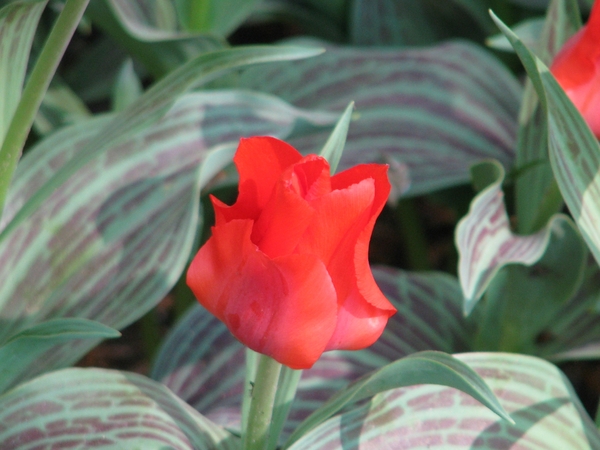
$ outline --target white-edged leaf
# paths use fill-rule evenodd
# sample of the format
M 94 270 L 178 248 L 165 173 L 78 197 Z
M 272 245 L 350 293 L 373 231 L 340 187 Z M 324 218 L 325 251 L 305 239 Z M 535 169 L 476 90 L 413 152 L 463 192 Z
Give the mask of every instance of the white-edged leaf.
M 360 163 L 394 161 L 407 167 L 411 185 L 406 195 L 415 195 L 466 182 L 469 166 L 483 159 L 496 158 L 509 168 L 513 165 L 517 115 L 522 92 L 518 81 L 489 53 L 474 45 L 463 42 L 451 42 L 432 47 L 411 49 L 354 48 L 327 45 L 324 55 L 302 61 L 272 64 L 256 70 L 250 68 L 244 71 L 240 80 L 242 86 L 272 93 L 299 107 L 324 109 L 339 112 L 354 100 L 356 120 L 351 123 L 339 171 Z M 331 131 L 326 129 L 297 135 L 290 142 L 301 151 L 317 153 Z
M 465 300 L 464 309 L 466 315 L 470 313 L 487 288 L 502 266 L 513 263 L 532 265 L 544 254 L 552 228 L 552 223 L 538 233 L 528 236 L 519 236 L 512 233 L 504 202 L 504 195 L 502 189 L 502 183 L 504 179 L 504 171 L 501 165 L 495 161 L 479 163 L 472 168 L 474 180 L 480 179 L 478 188 L 483 190 L 473 199 L 468 214 L 459 221 L 455 233 L 455 240 L 459 255 L 458 273 Z
M 522 234 L 530 234 L 543 228 L 551 216 L 561 210 L 564 203 L 561 196 L 550 165 L 548 151 L 548 126 L 546 118 L 530 80 L 527 80 L 519 117 L 519 130 L 517 144 L 515 191 L 515 210 L 517 218 L 517 229 Z M 547 64 L 551 61 L 569 37 L 578 30 L 581 25 L 580 13 L 575 0 L 555 0 L 550 5 L 538 40 L 531 43 L 542 60 Z M 508 40 L 502 35 L 509 46 Z
M 526 48 L 516 35 L 497 18 L 493 16 L 498 26 L 510 41 L 521 60 L 537 92 L 548 121 L 548 130 L 550 161 L 559 187 L 564 199 L 596 261 L 600 261 L 600 228 L 598 224 L 600 219 L 600 147 L 597 140 L 576 108 L 566 95 L 546 66 Z
M 239 449 L 238 439 L 199 414 L 188 405 L 163 386 L 138 374 L 98 369 L 65 369 L 39 377 L 0 396 L 0 440 L 3 448 L 107 448 L 150 449 L 167 448 L 181 450 Z
M 20 99 L 27 67 L 31 46 L 39 19 L 48 0 L 38 0 L 36 1 L 15 1 L 5 6 L 0 9 L 0 147 L 4 138 Z
M 290 449 L 329 450 L 351 448 L 378 448 L 413 449 L 421 448 L 462 449 L 468 448 L 497 449 L 519 448 L 532 450 L 579 449 L 600 449 L 600 436 L 593 423 L 581 405 L 567 379 L 556 367 L 540 359 L 522 355 L 495 353 L 469 353 L 454 356 L 475 370 L 487 383 L 514 420 L 514 424 L 502 420 L 466 395 L 454 389 L 430 385 L 424 385 L 392 390 L 377 395 L 369 403 L 332 418 L 311 431 L 293 445 Z

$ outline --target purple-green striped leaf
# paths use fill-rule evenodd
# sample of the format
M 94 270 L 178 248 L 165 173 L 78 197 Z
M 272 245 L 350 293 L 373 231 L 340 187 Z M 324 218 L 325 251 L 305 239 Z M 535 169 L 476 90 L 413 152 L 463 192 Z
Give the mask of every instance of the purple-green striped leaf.
M 471 398 L 455 389 L 429 385 L 424 385 L 392 390 L 377 395 L 369 403 L 332 418 L 307 434 L 289 448 L 298 450 L 308 448 L 317 450 L 351 448 L 383 448 L 406 449 L 426 448 L 442 450 L 472 448 L 498 449 L 513 448 L 532 450 L 575 449 L 600 448 L 600 436 L 595 426 L 581 405 L 567 379 L 556 367 L 540 359 L 522 355 L 495 353 L 471 353 L 454 356 L 472 368 L 484 379 L 514 420 L 514 425 L 500 419 Z
M 22 385 L 0 396 L 0 441 L 3 449 L 66 448 L 128 448 L 151 449 L 166 448 L 182 450 L 239 449 L 238 439 L 199 414 L 188 405 L 163 386 L 138 374 L 98 369 L 66 369 L 42 376 Z
M 312 114 L 294 109 L 277 98 L 246 92 L 216 91 L 202 94 L 190 94 L 181 98 L 165 117 L 151 128 L 122 141 L 116 146 L 98 155 L 65 182 L 25 221 L 20 224 L 0 245 L 0 310 L 6 322 L 0 331 L 0 342 L 41 321 L 61 317 L 76 317 L 93 319 L 115 328 L 121 328 L 138 318 L 160 301 L 178 279 L 188 259 L 198 222 L 199 189 L 206 184 L 214 173 L 228 163 L 241 136 L 268 134 L 284 137 L 293 127 L 296 119 L 313 120 Z M 29 152 L 19 165 L 8 198 L 4 219 L 6 224 L 25 202 L 94 138 L 112 119 L 106 116 L 54 134 Z M 89 339 L 55 347 L 21 371 L 23 380 L 43 371 L 72 363 L 95 343 Z M 314 119 L 330 121 L 330 115 L 316 113 Z
M 512 233 L 504 202 L 504 195 L 502 189 L 502 183 L 504 179 L 504 171 L 501 165 L 493 161 L 479 164 L 472 168 L 474 181 L 481 192 L 473 199 L 468 214 L 458 224 L 455 233 L 455 240 L 459 255 L 458 273 L 465 300 L 464 309 L 466 315 L 470 313 L 500 269 L 505 265 L 516 263 L 526 265 L 531 265 L 538 261 L 544 253 L 553 227 L 551 222 L 544 230 L 529 236 L 519 236 Z
M 257 70 L 250 68 L 244 71 L 240 81 L 242 86 L 272 93 L 299 107 L 326 109 L 340 113 L 350 101 L 355 101 L 356 120 L 351 123 L 339 170 L 364 162 L 390 162 L 407 165 L 411 185 L 407 195 L 415 195 L 468 181 L 469 166 L 484 159 L 496 158 L 509 168 L 513 163 L 517 116 L 522 90 L 516 79 L 491 55 L 477 46 L 462 42 L 452 42 L 432 47 L 404 50 L 329 46 L 323 55 L 302 61 L 272 64 Z M 331 130 L 326 129 L 298 136 L 290 141 L 302 151 L 317 152 Z
M 594 257 L 600 262 L 600 178 L 600 145 L 577 109 L 569 99 L 542 61 L 530 52 L 510 29 L 494 16 L 494 20 L 516 50 L 535 87 L 548 120 L 548 133 L 550 160 L 555 177 L 564 199 Z
M 489 29 L 492 25 L 487 12 L 489 5 L 485 0 L 447 0 L 442 7 L 437 4 L 433 5 L 427 0 L 358 0 L 351 2 L 350 11 L 349 32 L 351 44 L 364 46 L 401 45 L 410 46 L 431 44 L 451 36 L 449 29 L 456 21 L 464 27 L 455 26 L 454 32 L 464 32 L 466 28 L 473 32 L 473 22 L 483 30 Z M 471 19 L 467 23 L 464 19 Z
M 251 46 L 224 50 L 200 55 L 183 65 L 155 84 L 134 102 L 104 125 L 97 133 L 94 139 L 90 139 L 76 156 L 69 159 L 52 177 L 48 178 L 42 188 L 35 192 L 5 226 L 0 233 L 0 241 L 4 240 L 21 222 L 31 216 L 54 191 L 63 184 L 66 180 L 92 160 L 100 156 L 110 148 L 118 148 L 123 140 L 130 138 L 137 133 L 149 129 L 169 111 L 178 97 L 200 84 L 205 83 L 237 67 L 255 63 L 278 61 L 312 56 L 320 54 L 322 50 L 311 48 L 260 46 Z
M 379 369 L 360 378 L 346 388 L 337 392 L 323 405 L 298 426 L 283 447 L 291 445 L 311 430 L 336 413 L 358 401 L 370 398 L 379 393 L 392 389 L 420 384 L 433 384 L 447 386 L 463 391 L 491 410 L 498 416 L 509 422 L 513 421 L 482 379 L 467 365 L 445 353 L 429 351 L 425 351 L 410 355 L 384 366 Z
M 48 0 L 38 0 L 36 1 L 15 1 L 5 6 L 0 9 L 0 146 L 3 141 L 21 96 L 21 92 L 26 72 L 31 46 L 38 22 Z

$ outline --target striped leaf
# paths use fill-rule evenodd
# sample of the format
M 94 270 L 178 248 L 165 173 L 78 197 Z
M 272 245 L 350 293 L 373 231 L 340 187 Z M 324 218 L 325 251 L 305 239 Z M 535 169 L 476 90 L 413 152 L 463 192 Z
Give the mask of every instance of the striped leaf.
M 547 121 L 530 80 L 527 81 L 519 118 L 519 130 L 517 144 L 515 198 L 518 231 L 522 234 L 530 234 L 544 227 L 551 216 L 563 208 L 563 201 L 550 166 L 548 151 L 548 136 Z M 549 8 L 538 40 L 534 42 L 534 48 L 544 62 L 549 63 L 558 52 L 568 38 L 581 27 L 580 15 L 576 0 L 557 0 L 552 2 Z M 506 40 L 507 46 L 511 44 Z
M 336 413 L 358 401 L 370 398 L 379 393 L 392 389 L 420 384 L 434 384 L 452 387 L 466 393 L 508 422 L 512 421 L 484 381 L 467 365 L 447 354 L 439 352 L 426 351 L 413 354 L 393 362 L 357 380 L 346 388 L 335 393 L 326 403 L 300 424 L 286 443 L 284 447 L 294 443 L 298 439 Z
M 551 225 L 536 234 L 528 236 L 519 236 L 512 233 L 504 202 L 502 183 L 504 179 L 504 171 L 501 165 L 496 162 L 485 162 L 473 167 L 473 177 L 481 192 L 473 199 L 468 214 L 459 221 L 455 233 L 455 241 L 459 254 L 458 273 L 464 297 L 464 310 L 466 315 L 470 313 L 500 269 L 505 265 L 515 263 L 526 265 L 531 265 L 540 259 L 544 253 L 550 237 Z
M 92 160 L 110 148 L 118 148 L 122 141 L 149 127 L 165 115 L 179 96 L 201 83 L 205 83 L 237 67 L 254 63 L 276 61 L 313 56 L 322 52 L 323 50 L 292 47 L 254 46 L 256 47 L 242 47 L 199 55 L 155 84 L 127 108 L 104 125 L 76 156 L 68 160 L 36 193 L 32 195 L 0 233 L 0 241 L 4 240 L 20 223 L 34 213 L 48 197 L 72 175 Z
M 47 448 L 104 448 L 202 450 L 216 449 L 231 450 L 239 448 L 238 439 L 199 414 L 163 386 L 138 374 L 98 369 L 67 369 L 42 376 L 22 385 L 0 397 L 0 441 L 4 449 Z
M 514 47 L 530 77 L 539 97 L 548 121 L 548 133 L 550 160 L 554 174 L 564 199 L 594 257 L 600 262 L 600 228 L 598 224 L 600 220 L 600 174 L 600 145 L 579 113 L 542 61 L 531 53 L 511 30 L 494 16 L 495 21 Z
M 427 45 L 452 36 L 448 29 L 457 22 L 464 23 L 462 29 L 456 26 L 455 34 L 464 33 L 465 29 L 473 32 L 473 21 L 483 30 L 489 29 L 492 25 L 486 12 L 489 7 L 488 1 L 480 0 L 452 0 L 445 2 L 443 6 L 438 2 L 427 0 L 358 0 L 351 3 L 349 29 L 350 39 L 353 44 L 374 46 L 389 45 Z M 468 17 L 472 22 L 464 22 Z
M 540 359 L 521 355 L 496 353 L 469 353 L 455 356 L 475 370 L 491 388 L 514 420 L 515 424 L 501 420 L 472 399 L 455 389 L 426 385 L 391 390 L 375 396 L 369 403 L 334 417 L 313 430 L 291 446 L 290 450 L 310 449 L 381 448 L 407 449 L 424 448 L 456 449 L 473 448 L 574 449 L 600 448 L 600 435 L 578 400 L 566 377 L 554 366 Z
M 180 99 L 167 115 L 151 128 L 122 141 L 116 146 L 98 155 L 65 182 L 26 220 L 0 244 L 0 310 L 6 322 L 0 331 L 0 342 L 4 342 L 20 331 L 49 318 L 70 317 L 91 318 L 114 328 L 121 328 L 140 317 L 162 298 L 178 279 L 188 259 L 198 223 L 199 188 L 205 185 L 214 173 L 228 163 L 241 136 L 264 134 L 285 136 L 298 118 L 311 119 L 310 115 L 264 94 L 227 91 L 218 91 L 204 94 L 190 94 Z M 88 147 L 89 140 L 114 119 L 105 116 L 54 134 L 29 152 L 19 166 L 8 200 L 4 220 L 9 222 L 16 211 L 67 163 Z M 72 363 L 95 343 L 89 340 L 55 347 L 21 371 L 23 380 L 43 371 Z M 329 115 L 315 114 L 316 119 L 329 119 Z
M 468 181 L 468 168 L 474 163 L 486 158 L 496 158 L 509 168 L 513 164 L 517 114 L 522 92 L 517 80 L 495 59 L 477 46 L 466 43 L 447 43 L 435 47 L 404 50 L 327 46 L 327 51 L 318 57 L 292 63 L 277 63 L 258 69 L 250 68 L 241 75 L 241 86 L 270 92 L 302 108 L 321 108 L 340 113 L 350 101 L 355 101 L 357 119 L 351 123 L 339 170 L 364 162 L 388 162 L 407 165 L 412 183 L 407 195 L 415 195 Z M 326 129 L 300 135 L 291 142 L 299 149 L 316 154 L 331 130 Z
M 11 120 L 19 102 L 24 81 L 31 47 L 38 21 L 48 0 L 39 0 L 37 1 L 15 1 L 0 9 L 0 146 L 3 141 Z

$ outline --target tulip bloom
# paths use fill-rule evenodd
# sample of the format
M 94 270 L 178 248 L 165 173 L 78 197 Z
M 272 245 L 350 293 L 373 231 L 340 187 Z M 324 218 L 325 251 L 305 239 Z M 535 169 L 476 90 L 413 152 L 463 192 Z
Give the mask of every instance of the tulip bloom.
M 379 338 L 390 316 L 396 311 L 376 285 L 368 263 L 368 247 L 374 224 L 386 201 L 390 190 L 386 166 L 377 164 L 360 165 L 330 177 L 329 162 L 315 154 L 304 157 L 290 145 L 271 137 L 256 137 L 242 140 L 233 159 L 240 174 L 238 199 L 234 205 L 228 206 L 212 197 L 216 218 L 211 237 L 197 253 L 187 273 L 187 282 L 201 304 L 224 323 L 238 340 L 250 348 L 294 369 L 310 368 L 324 351 L 336 349 L 358 350 L 369 346 Z
M 593 7 L 589 21 L 582 29 L 567 41 L 555 58 L 550 69 L 558 82 L 578 109 L 595 135 L 600 138 L 600 3 L 596 2 Z

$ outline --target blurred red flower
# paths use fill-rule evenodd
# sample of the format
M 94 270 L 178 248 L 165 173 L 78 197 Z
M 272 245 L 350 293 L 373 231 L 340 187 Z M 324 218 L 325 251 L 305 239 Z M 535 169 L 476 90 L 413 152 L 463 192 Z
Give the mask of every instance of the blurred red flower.
M 561 86 L 578 109 L 596 136 L 600 138 L 600 9 L 599 2 L 595 2 L 588 22 L 581 30 L 568 40 L 554 59 L 550 69 Z
M 187 273 L 187 282 L 201 304 L 224 323 L 238 340 L 250 348 L 294 369 L 310 368 L 324 351 L 336 349 L 358 350 L 369 346 L 379 338 L 389 318 L 396 311 L 375 284 L 368 261 L 368 247 L 374 224 L 386 201 L 390 190 L 386 166 L 377 164 L 360 165 L 330 177 L 329 162 L 315 154 L 304 157 L 287 143 L 268 137 L 241 139 L 234 160 L 240 175 L 238 200 L 230 207 L 212 197 L 216 218 L 211 237 L 197 253 Z

